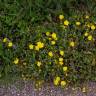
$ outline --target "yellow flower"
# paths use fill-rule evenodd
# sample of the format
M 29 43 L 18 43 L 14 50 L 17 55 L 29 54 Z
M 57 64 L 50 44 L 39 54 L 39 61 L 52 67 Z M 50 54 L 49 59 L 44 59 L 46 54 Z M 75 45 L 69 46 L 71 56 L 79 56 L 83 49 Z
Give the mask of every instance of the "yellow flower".
M 63 69 L 63 71 L 67 71 L 68 67 L 67 69 L 67 66 L 64 66 Z
M 35 46 L 35 50 L 39 51 L 39 47 L 37 46 Z
M 7 42 L 8 38 L 4 38 L 3 41 L 4 43 Z
M 61 57 L 62 56 L 64 55 L 64 51 L 61 50 L 60 53 Z
M 46 36 L 49 36 L 50 34 L 50 32 L 46 32 Z
M 12 41 L 11 43 L 10 41 L 8 44 L 8 47 L 12 47 L 13 45 Z
M 60 79 L 61 78 L 57 76 L 54 80 L 54 85 L 57 85 L 55 86 L 59 85 Z
M 51 41 L 51 44 L 54 45 L 55 45 L 56 42 L 55 41 Z
M 53 57 L 53 53 L 51 51 L 47 54 L 51 57 Z
M 65 20 L 64 23 L 64 25 L 68 26 L 69 25 L 69 21 L 67 20 Z
M 52 35 L 51 35 L 53 39 L 54 39 L 58 38 L 56 37 L 56 33 L 52 33 Z
M 80 22 L 76 22 L 76 24 L 78 27 L 81 23 Z
M 60 81 L 60 77 L 58 75 L 56 78 L 57 81 Z
M 84 86 L 82 89 L 83 94 L 85 91 L 86 93 L 86 88 Z
M 63 60 L 63 58 L 59 58 L 59 62 L 62 62 Z
M 84 35 L 86 38 L 88 36 L 88 32 L 85 32 Z
M 87 19 L 89 19 L 89 16 L 87 15 L 84 17 Z
M 64 19 L 64 16 L 63 15 L 59 15 L 59 19 L 62 20 Z
M 43 48 L 44 47 L 44 43 L 40 42 L 37 42 L 38 49 L 39 48 Z
M 66 81 L 61 81 L 61 85 L 62 87 L 66 85 Z
M 37 63 L 38 68 L 39 67 L 41 66 L 41 62 L 39 60 Z
M 75 44 L 72 40 L 70 43 L 71 48 L 72 47 L 76 46 L 75 45 Z
M 92 30 L 95 30 L 95 26 L 93 24 L 91 27 Z
M 54 84 L 55 86 L 59 85 L 59 82 L 56 80 L 54 80 Z
M 47 38 L 50 40 L 52 40 L 52 38 Z
M 60 61 L 59 64 L 62 65 L 65 63 L 62 61 Z
M 92 26 L 88 23 L 86 26 L 89 28 Z
M 19 59 L 17 57 L 13 62 L 14 64 L 18 64 L 19 63 Z
M 34 46 L 31 44 L 29 44 L 29 49 L 33 49 Z
M 92 35 L 89 35 L 88 38 L 89 42 L 90 41 L 93 39 Z

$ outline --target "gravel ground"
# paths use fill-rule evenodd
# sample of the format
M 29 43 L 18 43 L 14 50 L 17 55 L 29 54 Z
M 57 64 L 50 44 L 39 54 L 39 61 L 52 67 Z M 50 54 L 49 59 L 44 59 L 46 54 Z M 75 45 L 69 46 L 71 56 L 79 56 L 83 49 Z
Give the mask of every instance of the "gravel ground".
M 41 87 L 42 88 L 37 89 L 35 88 L 33 83 L 32 82 L 28 82 L 18 81 L 13 84 L 9 85 L 0 85 L 0 96 L 96 96 L 96 82 L 90 82 L 86 84 L 82 85 L 86 88 L 86 92 L 82 92 L 82 88 L 78 87 L 74 88 L 70 87 L 65 88 L 57 87 L 53 86 L 50 82 L 50 84 L 46 84 Z

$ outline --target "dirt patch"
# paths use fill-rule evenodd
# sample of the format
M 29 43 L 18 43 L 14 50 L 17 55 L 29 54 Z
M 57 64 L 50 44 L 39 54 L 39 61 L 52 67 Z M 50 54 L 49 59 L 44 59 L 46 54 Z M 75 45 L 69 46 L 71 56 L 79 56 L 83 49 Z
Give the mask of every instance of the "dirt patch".
M 80 87 L 74 87 L 76 88 L 71 87 L 61 88 L 62 87 L 57 87 L 50 83 L 51 84 L 44 84 L 41 88 L 37 89 L 35 87 L 33 82 L 28 82 L 28 81 L 26 82 L 22 81 L 18 81 L 13 84 L 9 85 L 0 85 L 0 96 L 96 96 L 96 82 L 91 82 L 84 84 L 82 88 Z

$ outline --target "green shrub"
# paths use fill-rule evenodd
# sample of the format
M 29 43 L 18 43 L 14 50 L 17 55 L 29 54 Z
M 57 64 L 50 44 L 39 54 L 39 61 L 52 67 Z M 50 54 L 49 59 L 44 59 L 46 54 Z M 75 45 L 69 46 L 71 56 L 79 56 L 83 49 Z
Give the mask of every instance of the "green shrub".
M 50 81 L 52 80 L 56 86 L 61 79 L 61 85 L 70 84 L 75 84 L 73 83 L 79 84 L 85 81 L 87 81 L 91 80 L 96 81 L 96 64 L 95 60 L 96 54 L 95 33 L 96 29 L 95 10 L 95 0 L 61 0 L 14 0 L 0 0 L 0 79 L 5 79 L 3 78 L 9 79 L 13 77 L 14 78 L 18 77 L 24 79 L 24 80 L 28 79 L 29 80 L 33 79 L 38 80 Z

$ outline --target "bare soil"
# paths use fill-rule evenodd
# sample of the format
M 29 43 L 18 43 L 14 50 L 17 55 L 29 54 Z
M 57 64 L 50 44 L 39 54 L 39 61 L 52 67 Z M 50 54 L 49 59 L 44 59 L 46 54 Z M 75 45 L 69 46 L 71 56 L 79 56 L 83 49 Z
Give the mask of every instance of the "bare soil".
M 73 87 L 75 88 L 68 86 L 70 87 L 63 88 L 54 86 L 54 85 L 50 83 L 51 84 L 47 83 L 49 84 L 44 84 L 42 87 L 37 89 L 36 87 L 35 89 L 34 83 L 29 81 L 18 81 L 16 82 L 12 83 L 14 84 L 6 85 L 0 85 L 0 96 L 96 96 L 96 82 L 90 82 L 85 84 L 81 87 Z M 81 88 L 85 88 L 85 90 L 84 90 Z M 82 92 L 83 91 L 85 92 Z

